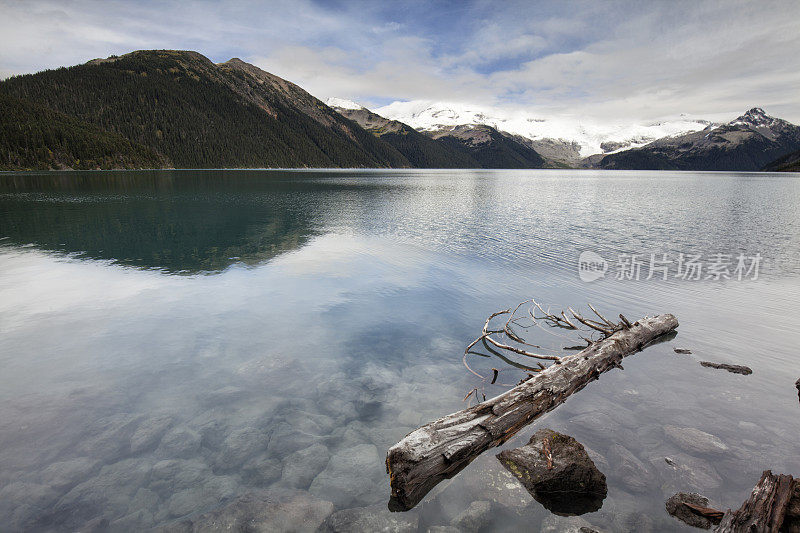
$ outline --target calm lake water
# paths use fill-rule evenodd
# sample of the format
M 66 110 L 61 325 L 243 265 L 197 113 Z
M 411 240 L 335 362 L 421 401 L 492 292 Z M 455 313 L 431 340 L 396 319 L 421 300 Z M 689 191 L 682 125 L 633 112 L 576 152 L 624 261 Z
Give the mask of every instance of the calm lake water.
M 794 383 L 800 376 L 800 176 L 789 174 L 549 171 L 187 171 L 0 174 L 0 525 L 2 530 L 76 531 L 106 525 L 113 530 L 141 530 L 199 516 L 247 493 L 268 488 L 274 529 L 313 528 L 330 512 L 371 506 L 371 525 L 388 518 L 415 524 L 419 531 L 456 521 L 471 506 L 483 531 L 556 531 L 587 524 L 608 531 L 673 531 L 682 527 L 664 511 L 664 500 L 679 490 L 702 492 L 719 508 L 738 507 L 764 470 L 800 475 L 800 404 Z M 554 516 L 530 497 L 489 451 L 407 513 L 388 514 L 389 484 L 383 462 L 387 449 L 415 427 L 463 407 L 465 393 L 482 383 L 461 364 L 464 347 L 478 335 L 488 314 L 534 297 L 558 310 L 592 304 L 605 314 L 633 319 L 670 311 L 680 320 L 678 336 L 635 355 L 517 435 L 504 448 L 521 446 L 543 426 L 572 435 L 585 445 L 609 483 L 601 510 L 578 517 Z M 585 283 L 578 275 L 578 255 L 588 249 L 609 262 L 605 278 Z M 535 343 L 557 351 L 580 342 L 535 328 L 526 332 Z M 676 277 L 679 255 L 700 254 L 700 280 Z M 749 365 L 754 374 L 743 376 L 699 366 L 700 360 Z M 476 371 L 514 368 L 495 357 L 469 357 Z M 629 257 L 642 260 L 640 279 L 617 279 Z M 649 280 L 650 256 L 674 261 Z M 704 279 L 714 262 L 733 279 Z M 524 372 L 506 369 L 499 381 L 516 384 Z M 740 253 L 748 268 L 760 253 L 759 269 L 735 272 Z M 698 441 L 688 427 L 714 435 Z M 486 385 L 487 398 L 506 388 Z M 674 353 L 675 347 L 692 349 L 692 355 Z

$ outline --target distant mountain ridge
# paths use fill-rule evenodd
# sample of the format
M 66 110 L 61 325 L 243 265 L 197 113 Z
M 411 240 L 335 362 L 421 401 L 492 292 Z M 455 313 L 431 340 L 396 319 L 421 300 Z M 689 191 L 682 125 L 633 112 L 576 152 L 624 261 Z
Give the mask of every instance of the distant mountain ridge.
M 572 119 L 540 119 L 526 112 L 511 115 L 485 107 L 424 102 L 396 102 L 373 111 L 346 99 L 330 99 L 326 104 L 296 85 L 237 58 L 217 64 L 195 51 L 143 50 L 68 67 L 0 80 L 0 171 L 33 169 L 357 167 L 400 168 L 578 168 L 711 170 L 797 169 L 797 157 L 786 155 L 800 149 L 800 128 L 755 108 L 725 125 L 686 117 L 644 124 L 599 125 Z
M 535 150 L 506 133 L 486 125 L 463 125 L 448 130 L 432 132 L 431 137 L 455 149 L 461 150 L 480 162 L 483 168 L 544 168 L 549 166 L 547 161 Z
M 462 126 L 437 132 L 419 132 L 408 125 L 401 122 L 387 119 L 349 100 L 334 98 L 325 101 L 335 110 L 396 148 L 416 167 L 425 168 L 542 168 L 547 166 L 547 161 L 531 147 L 508 135 L 488 126 Z
M 758 171 L 778 158 L 800 147 L 800 128 L 784 120 L 770 116 L 760 108 L 753 108 L 730 122 L 723 124 L 691 119 L 636 125 L 616 130 L 612 128 L 590 130 L 581 126 L 570 133 L 571 125 L 523 116 L 515 118 L 470 105 L 421 102 L 396 102 L 376 110 L 398 121 L 405 121 L 419 131 L 438 139 L 449 132 L 457 138 L 464 131 L 481 127 L 492 127 L 504 136 L 530 148 L 546 159 L 545 167 L 566 166 L 570 167 L 645 170 L 715 170 Z M 767 168 L 786 170 L 793 169 L 795 160 L 787 156 L 787 160 Z M 350 107 L 365 108 L 354 102 L 346 101 Z M 587 152 L 597 152 L 587 156 L 580 155 Z M 660 133 L 669 133 L 655 138 Z
M 784 120 L 769 116 L 760 108 L 752 108 L 741 116 L 726 124 L 714 127 L 710 126 L 702 131 L 657 140 L 643 147 L 623 151 L 603 157 L 597 164 L 600 168 L 614 169 L 693 170 L 713 170 L 758 171 L 778 158 L 800 148 L 800 128 Z
M 409 161 L 412 166 L 420 168 L 476 168 L 482 166 L 478 161 L 463 151 L 433 139 L 400 122 L 389 120 L 374 113 L 363 107 L 343 99 L 329 99 L 325 102 L 338 112 L 396 149 Z
M 586 156 L 627 148 L 642 146 L 659 138 L 701 130 L 712 123 L 704 120 L 681 117 L 657 122 L 601 124 L 575 117 L 545 118 L 523 110 L 512 111 L 499 108 L 457 103 L 421 101 L 397 102 L 375 109 L 374 112 L 387 118 L 405 123 L 420 131 L 441 131 L 467 125 L 486 125 L 524 140 L 530 146 L 550 159 L 576 164 Z

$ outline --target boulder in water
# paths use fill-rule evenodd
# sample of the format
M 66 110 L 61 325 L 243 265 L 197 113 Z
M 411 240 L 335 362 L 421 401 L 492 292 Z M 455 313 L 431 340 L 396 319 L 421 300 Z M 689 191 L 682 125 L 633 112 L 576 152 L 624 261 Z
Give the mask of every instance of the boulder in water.
M 687 504 L 703 508 L 707 508 L 709 504 L 709 500 L 700 494 L 679 492 L 674 495 L 667 500 L 665 506 L 668 513 L 672 516 L 691 526 L 704 529 L 709 529 L 714 523 L 707 517 L 697 513 L 690 508 Z
M 573 438 L 548 429 L 541 429 L 534 434 L 527 445 L 511 450 L 505 450 L 496 456 L 507 470 L 517 477 L 530 494 L 546 508 L 554 513 L 564 515 L 577 515 L 599 510 L 607 493 L 606 479 L 604 474 L 599 471 L 581 444 Z

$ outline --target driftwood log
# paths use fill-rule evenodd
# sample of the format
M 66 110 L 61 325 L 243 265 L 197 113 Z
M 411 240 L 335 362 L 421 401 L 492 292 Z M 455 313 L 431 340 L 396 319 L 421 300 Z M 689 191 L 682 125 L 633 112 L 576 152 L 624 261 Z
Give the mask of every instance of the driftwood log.
M 639 351 L 659 337 L 678 328 L 678 320 L 670 313 L 640 320 L 632 324 L 626 320 L 607 337 L 593 343 L 579 353 L 559 358 L 557 362 L 506 392 L 479 404 L 441 418 L 417 429 L 389 449 L 386 461 L 387 472 L 390 476 L 391 493 L 390 510 L 403 511 L 412 508 L 438 483 L 457 474 L 483 451 L 502 444 L 529 423 L 562 403 L 572 394 L 582 389 L 602 373 L 619 366 L 623 357 Z
M 761 478 L 754 488 L 750 496 L 737 511 L 728 510 L 715 530 L 716 533 L 761 533 L 800 532 L 800 480 L 796 480 L 790 475 L 781 474 L 777 475 L 768 470 L 763 473 Z
M 753 489 L 750 496 L 739 509 L 723 511 L 692 504 L 692 498 L 708 503 L 706 498 L 696 494 L 678 493 L 668 500 L 666 506 L 669 513 L 689 525 L 705 529 L 709 529 L 709 522 L 717 525 L 714 529 L 714 533 L 800 533 L 800 479 L 795 479 L 790 475 L 776 475 L 769 470 L 763 472 L 762 476 Z M 704 523 L 685 513 L 680 507 L 681 505 L 698 516 L 708 519 Z

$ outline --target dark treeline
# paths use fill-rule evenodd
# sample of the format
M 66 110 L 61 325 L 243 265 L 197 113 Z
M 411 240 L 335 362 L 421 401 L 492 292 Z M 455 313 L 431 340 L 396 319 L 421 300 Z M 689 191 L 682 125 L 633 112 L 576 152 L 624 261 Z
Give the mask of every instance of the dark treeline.
M 132 142 L 120 135 L 106 131 L 96 126 L 31 102 L 0 94 L 0 168 L 45 170 L 59 168 L 87 169 L 102 168 L 148 168 L 170 166 L 169 160 L 148 147 Z
M 258 85 L 244 74 L 221 68 L 200 55 L 192 52 L 142 51 L 116 58 L 10 78 L 0 83 L 0 95 L 5 95 L 4 104 L 19 111 L 2 114 L 4 156 L 0 164 L 7 169 L 52 167 L 93 168 L 173 166 L 187 168 L 220 167 L 399 167 L 411 165 L 401 154 L 343 117 L 324 123 L 293 107 L 291 98 Z M 96 138 L 100 145 L 90 149 L 80 139 Z M 61 145 L 53 144 L 56 131 L 70 131 L 61 136 Z M 64 153 L 58 157 L 47 155 L 46 150 Z M 258 90 L 259 101 L 246 96 Z M 303 96 L 324 105 L 303 91 Z M 58 124 L 50 126 L 54 116 Z

